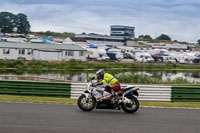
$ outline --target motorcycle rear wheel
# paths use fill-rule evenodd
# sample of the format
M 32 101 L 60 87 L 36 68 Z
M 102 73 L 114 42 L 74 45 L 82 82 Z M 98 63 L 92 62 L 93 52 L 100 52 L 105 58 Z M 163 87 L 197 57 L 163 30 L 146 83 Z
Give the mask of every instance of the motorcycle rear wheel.
M 139 103 L 138 99 L 134 96 L 132 95 L 128 95 L 130 96 L 125 96 L 132 101 L 131 105 L 130 103 L 122 103 L 121 106 L 124 111 L 128 113 L 132 113 L 136 112 L 139 108 Z
M 86 95 L 81 95 L 78 100 L 78 105 L 81 110 L 86 111 L 91 111 L 95 108 L 96 104 L 96 101 L 94 97 L 92 97 L 88 99 L 84 96 Z

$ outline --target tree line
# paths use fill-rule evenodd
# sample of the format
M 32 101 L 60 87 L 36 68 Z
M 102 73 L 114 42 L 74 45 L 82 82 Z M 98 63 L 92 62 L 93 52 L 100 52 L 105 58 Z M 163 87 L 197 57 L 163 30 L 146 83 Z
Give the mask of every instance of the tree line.
M 166 43 L 175 43 L 188 44 L 187 42 L 181 42 L 176 40 L 172 40 L 170 36 L 169 38 L 169 36 L 165 34 L 161 34 L 161 35 L 155 38 L 153 38 L 149 35 L 139 35 L 138 38 L 135 39 L 138 41 L 147 41 L 151 43 L 161 43 L 159 42 Z
M 39 35 L 43 35 L 56 37 L 65 38 L 69 37 L 73 37 L 76 35 L 73 33 L 64 32 L 62 33 L 58 32 L 48 31 L 44 32 L 40 31 L 41 32 L 31 32 L 32 34 Z
M 164 40 L 171 41 L 171 39 L 168 35 L 162 34 L 161 35 L 155 38 L 155 40 Z M 139 35 L 138 39 L 149 40 L 153 40 L 153 38 L 149 35 Z
M 2 33 L 12 33 L 14 32 L 22 34 L 26 34 L 30 32 L 30 28 L 31 28 L 30 24 L 26 15 L 22 13 L 15 14 L 8 12 L 0 12 L 0 29 Z

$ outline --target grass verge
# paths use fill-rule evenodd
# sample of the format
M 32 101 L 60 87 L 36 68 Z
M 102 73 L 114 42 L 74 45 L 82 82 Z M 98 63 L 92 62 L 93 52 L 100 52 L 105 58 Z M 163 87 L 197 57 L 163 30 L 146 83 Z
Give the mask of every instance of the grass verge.
M 77 102 L 77 100 L 76 99 L 64 98 L 60 98 L 46 97 L 30 96 L 24 96 L 8 95 L 0 95 L 0 101 L 3 102 L 20 102 L 35 103 L 49 103 L 64 104 L 76 104 Z
M 200 108 L 200 102 L 156 102 L 144 101 L 140 101 L 140 105 L 142 106 L 146 106 L 153 107 L 151 106 L 160 107 L 173 107 L 188 108 Z
M 77 104 L 77 100 L 76 99 L 64 98 L 59 98 L 45 97 L 29 96 L 24 96 L 8 95 L 0 95 L 0 102 L 19 102 L 36 103 L 47 103 L 64 104 Z M 193 108 L 200 108 L 200 102 L 156 102 L 144 101 L 140 101 L 140 105 L 143 106 L 147 106 L 166 107 L 176 107 Z

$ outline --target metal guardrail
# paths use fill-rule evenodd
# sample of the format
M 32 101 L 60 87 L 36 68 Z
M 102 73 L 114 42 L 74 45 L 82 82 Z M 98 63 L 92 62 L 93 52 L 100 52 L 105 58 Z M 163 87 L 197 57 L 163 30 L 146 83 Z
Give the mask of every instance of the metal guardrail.
M 138 99 L 142 101 L 171 101 L 171 86 L 167 86 L 153 85 L 129 85 L 131 84 L 127 85 L 123 84 L 121 85 L 122 87 L 129 86 L 136 86 L 140 88 L 141 89 L 137 92 L 139 92 L 139 96 Z M 82 94 L 85 89 L 86 85 L 88 84 L 86 83 L 72 83 L 71 86 L 71 98 L 76 99 Z

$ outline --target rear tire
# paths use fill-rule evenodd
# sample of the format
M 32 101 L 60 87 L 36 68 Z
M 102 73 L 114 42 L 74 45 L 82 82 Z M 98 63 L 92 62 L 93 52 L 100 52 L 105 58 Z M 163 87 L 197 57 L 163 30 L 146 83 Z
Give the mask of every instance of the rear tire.
M 94 97 L 89 98 L 91 99 L 86 99 L 85 95 L 82 94 L 79 98 L 78 101 L 78 105 L 81 110 L 86 111 L 91 111 L 95 108 L 96 104 L 96 101 Z
M 139 108 L 139 103 L 138 99 L 134 96 L 130 95 L 131 96 L 125 96 L 132 101 L 132 104 L 128 103 L 122 103 L 121 106 L 124 111 L 128 113 L 132 113 L 136 112 Z

